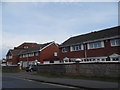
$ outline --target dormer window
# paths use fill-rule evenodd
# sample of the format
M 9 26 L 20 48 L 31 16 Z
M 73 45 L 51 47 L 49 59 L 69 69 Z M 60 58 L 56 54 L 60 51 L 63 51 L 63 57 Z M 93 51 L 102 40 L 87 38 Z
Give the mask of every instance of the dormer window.
M 27 49 L 28 47 L 29 46 L 24 46 L 24 49 Z

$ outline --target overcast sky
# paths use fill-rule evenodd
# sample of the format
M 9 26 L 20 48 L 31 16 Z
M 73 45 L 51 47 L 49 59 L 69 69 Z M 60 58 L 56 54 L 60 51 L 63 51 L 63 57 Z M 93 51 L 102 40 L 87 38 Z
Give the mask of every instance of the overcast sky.
M 3 58 L 9 49 L 11 49 L 19 45 L 24 42 L 29 42 L 44 43 L 52 41 L 54 41 L 60 44 L 70 37 L 94 31 L 96 31 L 108 28 L 117 26 L 118 24 L 118 3 L 116 2 L 37 2 L 10 2 L 2 2 L 2 4 L 0 4 L 0 8 L 2 8 L 2 23 L 0 23 L 0 25 L 2 25 L 2 50 L 2 55 L 0 58 Z

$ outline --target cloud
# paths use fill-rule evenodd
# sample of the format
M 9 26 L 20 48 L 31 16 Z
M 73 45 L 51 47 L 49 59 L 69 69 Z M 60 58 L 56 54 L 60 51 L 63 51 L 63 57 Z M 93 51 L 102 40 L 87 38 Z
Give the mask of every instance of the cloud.
M 3 44 L 3 55 L 4 57 L 8 49 L 12 48 L 19 45 L 24 42 L 28 41 L 31 42 L 44 43 L 49 41 L 53 41 L 53 40 L 59 43 L 60 44 L 72 35 L 76 35 L 78 34 L 85 33 L 89 32 L 93 30 L 97 30 L 109 27 L 116 26 L 117 24 L 118 16 L 117 18 L 118 13 L 117 8 L 117 3 L 3 3 L 3 21 L 2 25 L 3 29 Z

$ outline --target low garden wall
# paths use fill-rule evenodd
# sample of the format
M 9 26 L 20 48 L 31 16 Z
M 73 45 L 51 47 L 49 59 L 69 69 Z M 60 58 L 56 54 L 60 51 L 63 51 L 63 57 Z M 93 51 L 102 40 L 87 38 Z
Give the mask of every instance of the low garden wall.
M 43 65 L 39 65 L 38 68 L 37 72 L 40 73 L 51 73 L 58 74 L 63 75 L 61 74 L 68 75 L 74 75 L 89 76 L 108 77 L 119 77 L 120 75 L 120 70 L 119 66 L 120 68 L 120 63 L 75 63 L 73 64 L 55 64 Z
M 2 66 L 2 72 L 18 72 L 19 71 L 19 67 L 17 66 Z

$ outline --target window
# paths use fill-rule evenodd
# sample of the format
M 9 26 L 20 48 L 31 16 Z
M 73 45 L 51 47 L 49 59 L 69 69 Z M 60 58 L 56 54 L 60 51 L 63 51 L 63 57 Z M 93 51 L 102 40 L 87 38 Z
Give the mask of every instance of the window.
M 21 58 L 24 56 L 20 55 L 20 59 Z
M 63 48 L 62 49 L 63 54 L 64 52 L 68 52 L 68 48 L 67 47 L 65 47 Z
M 83 47 L 80 43 L 79 45 L 75 45 L 71 46 L 71 51 L 78 51 L 83 49 Z
M 54 52 L 54 56 L 58 56 L 57 52 Z
M 28 54 L 25 54 L 25 57 L 28 57 Z
M 35 52 L 35 56 L 38 56 L 40 54 L 37 52 Z
M 28 46 L 24 46 L 25 49 L 29 47 Z
M 29 57 L 34 56 L 34 53 L 29 53 Z
M 97 42 L 89 43 L 88 45 L 88 49 L 100 48 L 104 47 L 104 42 L 103 41 L 99 41 Z
M 115 40 L 110 40 L 111 46 L 120 46 L 120 39 L 113 39 Z
M 23 59 L 25 56 L 25 54 L 23 54 Z
M 7 56 L 7 59 L 12 59 L 12 56 Z

